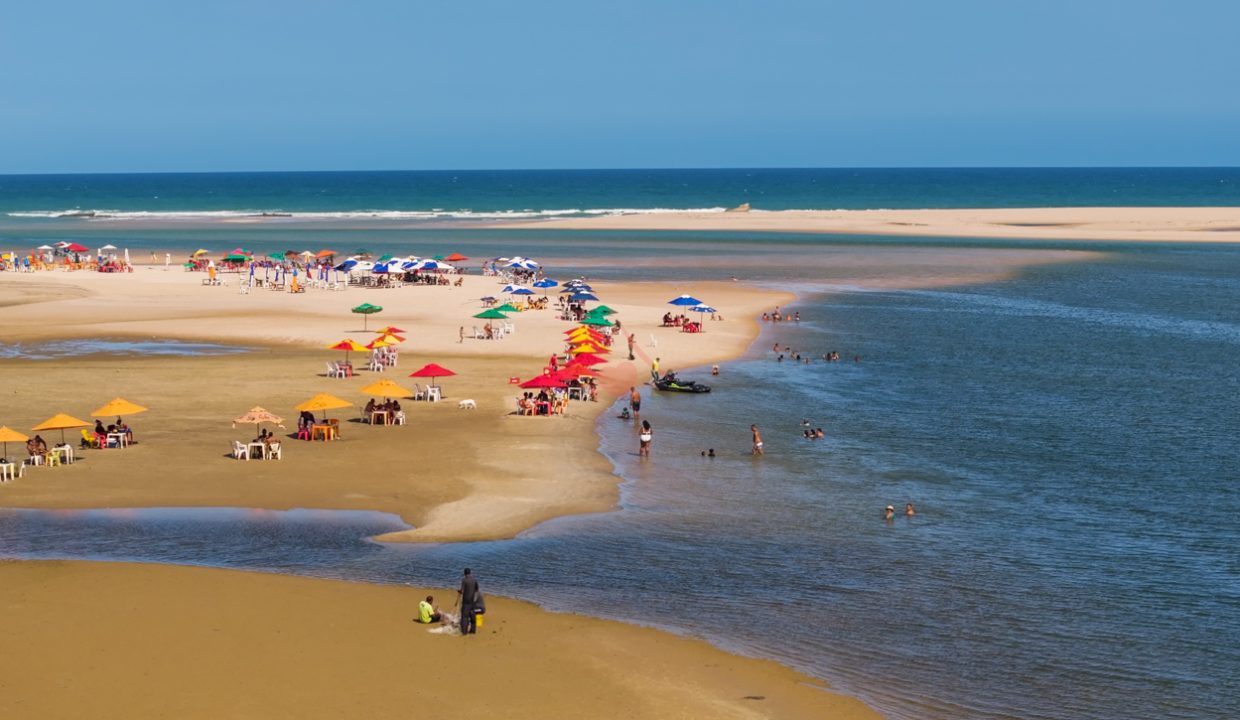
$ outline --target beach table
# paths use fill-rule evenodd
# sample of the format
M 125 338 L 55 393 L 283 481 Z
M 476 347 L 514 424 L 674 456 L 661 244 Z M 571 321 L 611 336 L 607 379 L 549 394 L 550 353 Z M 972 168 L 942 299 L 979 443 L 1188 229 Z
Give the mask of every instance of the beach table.
M 10 463 L 0 463 L 0 482 L 7 482 L 13 480 L 17 471 L 14 463 L 8 462 Z
M 370 414 L 370 424 L 374 425 L 378 424 L 387 425 L 391 424 L 391 415 L 389 410 L 372 410 Z
M 322 425 L 317 424 L 312 426 L 311 431 L 311 442 L 315 439 L 316 436 L 321 435 L 323 441 L 335 440 L 336 434 L 336 427 L 330 424 Z
M 128 437 L 127 433 L 108 433 L 106 439 L 108 447 L 125 448 L 128 444 Z
M 259 441 L 255 441 L 248 444 L 247 448 L 246 459 L 247 461 L 251 459 L 265 459 L 266 451 L 266 443 Z

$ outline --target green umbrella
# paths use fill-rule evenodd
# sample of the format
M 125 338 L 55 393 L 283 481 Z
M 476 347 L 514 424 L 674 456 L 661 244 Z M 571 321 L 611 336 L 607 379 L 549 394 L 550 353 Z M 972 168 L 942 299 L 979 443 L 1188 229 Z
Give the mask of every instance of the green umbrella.
M 222 259 L 226 262 L 244 262 L 250 260 L 250 258 L 244 255 L 236 254 L 231 254 Z
M 502 312 L 520 312 L 519 308 L 514 307 L 509 303 L 505 303 L 493 309 Z
M 364 303 L 351 309 L 351 312 L 364 315 L 364 332 L 367 328 L 366 327 L 368 319 L 368 315 L 380 312 L 384 309 L 380 306 L 379 306 L 368 303 Z
M 593 315 L 604 316 L 618 313 L 619 312 L 605 305 L 600 305 L 590 310 L 587 314 Z
M 509 317 L 497 308 L 490 308 L 479 313 L 473 316 L 474 318 L 487 319 L 506 319 Z
M 273 252 L 268 255 L 268 257 L 274 260 L 278 261 L 283 262 L 285 258 L 285 254 L 278 252 Z
M 580 323 L 586 325 L 611 326 L 615 325 L 612 322 L 602 317 L 592 316 L 586 316 Z
M 439 261 L 445 261 L 445 256 L 441 255 L 438 255 L 433 257 L 434 260 Z
M 389 254 L 385 254 L 379 258 L 376 262 L 379 263 L 385 263 L 394 258 Z

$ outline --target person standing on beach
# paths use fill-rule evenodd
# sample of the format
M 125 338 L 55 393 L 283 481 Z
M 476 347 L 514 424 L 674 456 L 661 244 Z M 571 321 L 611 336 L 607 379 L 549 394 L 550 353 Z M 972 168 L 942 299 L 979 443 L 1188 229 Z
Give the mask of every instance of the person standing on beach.
M 628 350 L 628 358 L 630 361 L 635 360 L 635 356 L 634 352 L 636 340 L 635 339 L 635 333 L 630 333 L 627 338 Z
M 640 415 L 641 397 L 640 393 L 636 391 L 635 386 L 630 386 L 630 406 L 635 420 L 640 420 Z
M 470 568 L 465 567 L 458 592 L 458 598 L 461 608 L 459 624 L 461 635 L 476 634 L 475 622 L 475 614 L 478 597 L 480 593 L 477 579 L 473 576 Z
M 764 455 L 762 438 L 757 426 L 754 424 L 751 425 L 752 443 L 752 454 L 756 456 Z
M 647 421 L 642 421 L 639 437 L 639 457 L 649 458 L 651 445 L 653 434 L 653 430 L 651 424 Z
M 465 336 L 465 330 L 463 326 L 460 326 L 458 336 L 459 334 L 458 343 L 462 344 Z
M 660 358 L 656 357 L 652 363 L 651 369 L 651 373 L 652 377 L 655 381 L 658 381 L 660 377 L 659 372 Z

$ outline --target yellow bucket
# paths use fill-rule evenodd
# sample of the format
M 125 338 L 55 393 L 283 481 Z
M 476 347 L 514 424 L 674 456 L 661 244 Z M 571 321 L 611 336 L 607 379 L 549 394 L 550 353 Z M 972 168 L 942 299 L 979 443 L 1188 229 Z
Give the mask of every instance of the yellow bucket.
M 484 613 L 475 613 L 475 627 L 479 628 L 483 627 L 484 623 Z

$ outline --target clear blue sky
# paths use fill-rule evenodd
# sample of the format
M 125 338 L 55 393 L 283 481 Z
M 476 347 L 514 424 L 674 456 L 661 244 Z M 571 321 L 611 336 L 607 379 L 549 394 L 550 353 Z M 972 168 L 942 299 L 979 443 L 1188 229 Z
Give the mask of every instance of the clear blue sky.
M 341 0 L 79 1 L 8 2 L 0 16 L 0 172 L 810 166 L 1103 165 L 1240 165 L 1240 3 L 1235 0 L 700 0 L 544 0 Z

